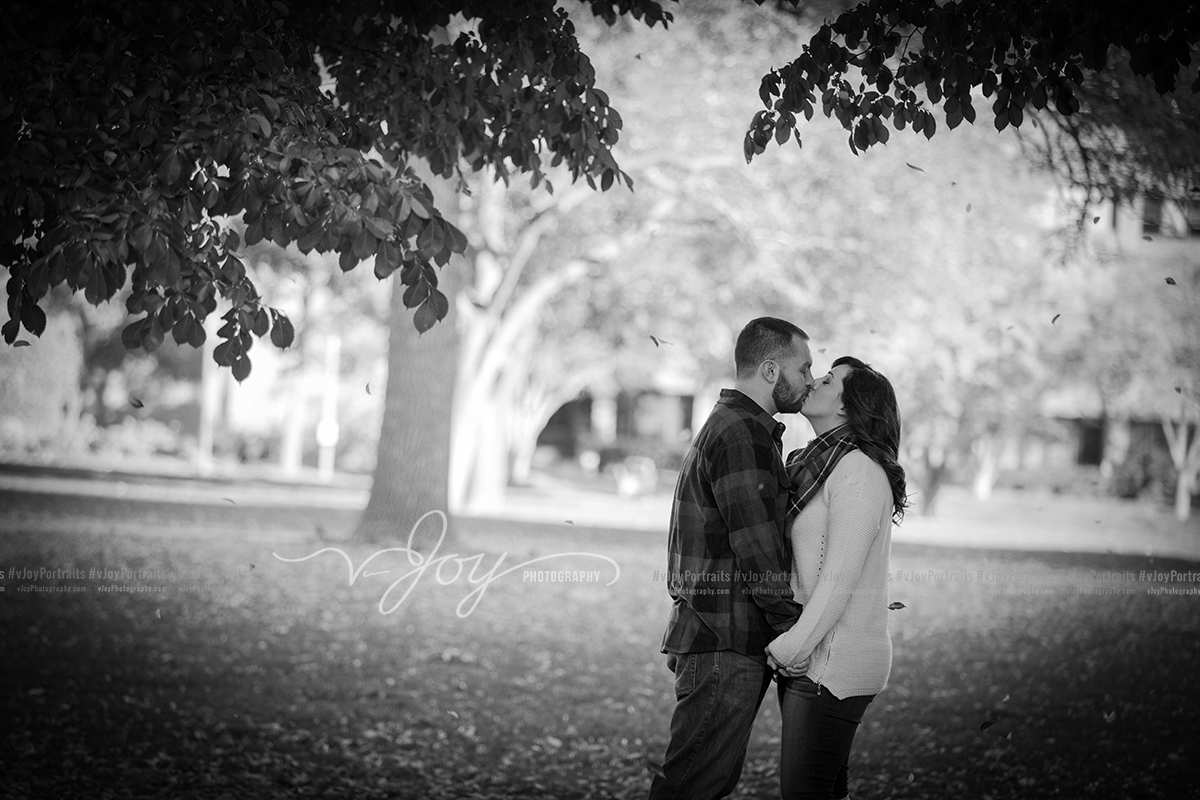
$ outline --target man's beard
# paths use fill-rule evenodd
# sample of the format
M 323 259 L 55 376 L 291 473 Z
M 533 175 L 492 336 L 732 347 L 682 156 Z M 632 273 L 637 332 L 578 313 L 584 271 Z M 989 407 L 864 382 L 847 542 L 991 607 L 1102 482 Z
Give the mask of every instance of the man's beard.
M 807 388 L 798 389 L 788 380 L 784 374 L 780 373 L 779 378 L 776 383 L 773 392 L 773 399 L 779 413 L 799 413 L 807 396 Z

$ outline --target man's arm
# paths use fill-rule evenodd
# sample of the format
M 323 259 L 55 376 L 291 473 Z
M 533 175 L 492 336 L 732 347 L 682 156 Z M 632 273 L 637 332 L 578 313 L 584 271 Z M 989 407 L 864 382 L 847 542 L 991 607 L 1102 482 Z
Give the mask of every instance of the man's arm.
M 795 602 L 789 579 L 791 565 L 776 509 L 778 493 L 785 490 L 773 465 L 778 456 L 771 441 L 758 441 L 748 433 L 730 437 L 713 457 L 713 497 L 727 526 L 736 569 L 746 584 L 750 595 L 777 632 L 787 631 L 800 615 L 802 607 Z

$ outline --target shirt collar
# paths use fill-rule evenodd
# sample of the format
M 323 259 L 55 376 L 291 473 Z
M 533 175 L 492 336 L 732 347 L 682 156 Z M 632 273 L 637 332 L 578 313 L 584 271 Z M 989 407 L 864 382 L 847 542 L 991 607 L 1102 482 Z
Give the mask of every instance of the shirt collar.
M 750 413 L 755 420 L 764 427 L 767 431 L 777 442 L 781 441 L 786 425 L 767 412 L 756 402 L 748 396 L 735 389 L 721 389 L 719 403 L 742 409 Z

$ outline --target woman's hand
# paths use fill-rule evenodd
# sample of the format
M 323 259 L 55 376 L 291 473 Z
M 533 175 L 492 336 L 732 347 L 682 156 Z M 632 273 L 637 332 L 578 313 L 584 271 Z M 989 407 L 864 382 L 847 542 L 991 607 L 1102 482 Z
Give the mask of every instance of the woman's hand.
M 767 653 L 767 661 L 768 665 L 777 675 L 788 678 L 795 678 L 802 677 L 806 672 L 811 658 L 806 658 L 794 664 L 788 665 L 782 664 L 776 660 L 769 650 Z

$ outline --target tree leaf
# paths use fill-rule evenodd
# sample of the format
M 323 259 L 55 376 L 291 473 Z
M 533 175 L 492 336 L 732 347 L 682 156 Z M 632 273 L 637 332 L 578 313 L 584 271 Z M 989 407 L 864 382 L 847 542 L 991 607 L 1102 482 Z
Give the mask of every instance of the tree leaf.
M 272 130 L 270 122 L 260 113 L 252 113 L 249 117 L 250 121 L 259 132 L 263 138 L 269 138 Z
M 245 245 L 252 246 L 262 241 L 264 237 L 264 228 L 263 219 L 260 217 L 251 222 L 247 227 L 245 233 Z
M 36 336 L 40 337 L 45 330 L 47 318 L 45 313 L 34 301 L 26 300 L 21 306 L 21 310 L 20 314 L 22 325 L 30 332 Z
M 415 308 L 426 300 L 429 294 L 430 287 L 427 281 L 422 279 L 411 285 L 406 288 L 403 297 L 403 302 L 406 308 Z
M 122 342 L 126 349 L 131 350 L 138 348 L 140 346 L 143 336 L 142 329 L 146 322 L 146 318 L 141 318 L 126 326 L 122 332 Z
M 294 340 L 294 329 L 292 324 L 288 318 L 284 314 L 277 312 L 273 312 L 274 316 L 274 323 L 271 328 L 270 336 L 273 344 L 280 349 L 286 349 L 291 346 Z
M 255 335 L 260 337 L 267 334 L 269 327 L 269 322 L 267 310 L 265 308 L 259 307 L 253 316 L 251 329 Z
M 380 242 L 375 255 L 374 273 L 378 279 L 382 280 L 392 275 L 401 263 L 401 255 L 400 248 L 390 240 L 384 240 Z
M 374 254 L 378 246 L 376 237 L 364 226 L 355 239 L 352 248 L 353 253 L 360 261 Z
M 429 330 L 438 322 L 443 319 L 448 311 L 448 301 L 440 291 L 434 289 L 417 310 L 414 315 L 414 324 L 421 335 Z
M 245 380 L 251 374 L 251 362 L 248 356 L 243 355 L 240 359 L 236 360 L 231 366 L 231 371 L 234 377 L 239 383 Z

